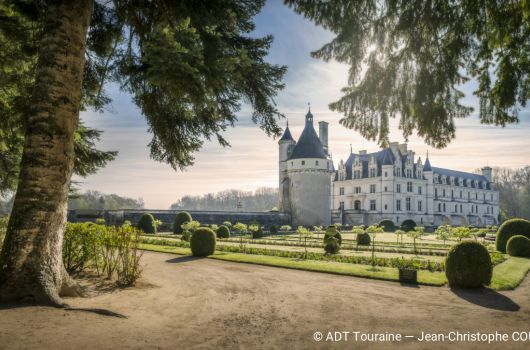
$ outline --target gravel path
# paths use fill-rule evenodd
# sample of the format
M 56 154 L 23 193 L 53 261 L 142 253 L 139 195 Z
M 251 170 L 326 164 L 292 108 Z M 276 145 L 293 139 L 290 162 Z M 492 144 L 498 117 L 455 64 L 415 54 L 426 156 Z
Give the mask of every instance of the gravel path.
M 529 349 L 530 342 L 509 343 L 497 342 L 492 344 L 467 342 L 455 343 L 445 342 L 427 343 L 409 339 L 399 342 L 367 342 L 355 341 L 351 332 L 347 342 L 314 342 L 313 332 L 339 331 L 380 333 L 389 332 L 418 336 L 423 332 L 447 333 L 451 331 L 469 332 L 502 332 L 511 335 L 513 331 L 530 331 L 530 277 L 515 291 L 498 293 L 490 291 L 454 292 L 445 287 L 410 287 L 388 282 L 205 259 L 197 259 L 169 254 L 146 252 L 143 258 L 144 276 L 135 288 L 105 292 L 93 297 L 69 300 L 71 306 L 105 308 L 129 316 L 124 319 L 43 307 L 0 308 L 0 349 L 289 349 L 418 348 L 454 348 Z

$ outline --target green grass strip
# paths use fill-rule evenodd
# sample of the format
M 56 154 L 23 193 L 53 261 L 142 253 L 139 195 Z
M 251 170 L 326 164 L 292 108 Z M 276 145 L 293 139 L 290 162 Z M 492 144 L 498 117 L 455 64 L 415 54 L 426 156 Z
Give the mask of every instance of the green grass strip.
M 496 290 L 513 290 L 521 283 L 530 269 L 530 259 L 518 257 L 509 257 L 507 260 L 495 266 L 493 270 L 493 275 L 490 287 Z
M 375 269 L 368 265 L 345 263 L 326 261 L 304 260 L 272 256 L 245 254 L 239 253 L 219 252 L 215 252 L 215 254 L 208 257 L 213 259 L 278 267 L 309 271 L 319 272 L 375 279 L 393 281 L 399 281 L 397 268 L 385 267 L 376 267 Z M 420 270 L 418 273 L 418 283 L 426 285 L 441 286 L 447 283 L 444 272 L 433 272 Z M 183 255 L 190 255 L 190 249 L 170 246 L 163 246 L 148 244 L 141 244 L 140 248 L 145 250 L 178 254 Z

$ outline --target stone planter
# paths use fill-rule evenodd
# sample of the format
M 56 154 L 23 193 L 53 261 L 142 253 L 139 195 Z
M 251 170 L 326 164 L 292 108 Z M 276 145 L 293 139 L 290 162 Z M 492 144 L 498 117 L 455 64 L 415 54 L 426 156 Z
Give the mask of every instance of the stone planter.
M 416 269 L 406 268 L 399 268 L 399 281 L 405 283 L 411 283 L 416 284 L 417 282 L 417 271 Z

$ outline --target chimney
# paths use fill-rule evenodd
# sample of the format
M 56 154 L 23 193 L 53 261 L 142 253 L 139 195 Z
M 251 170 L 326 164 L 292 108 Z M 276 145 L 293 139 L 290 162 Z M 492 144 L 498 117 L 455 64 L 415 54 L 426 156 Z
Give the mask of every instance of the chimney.
M 482 172 L 482 175 L 486 178 L 488 182 L 492 182 L 492 168 L 488 166 L 481 168 Z
M 326 155 L 328 155 L 328 123 L 324 121 L 320 121 L 319 124 L 319 138 L 322 145 L 325 151 Z

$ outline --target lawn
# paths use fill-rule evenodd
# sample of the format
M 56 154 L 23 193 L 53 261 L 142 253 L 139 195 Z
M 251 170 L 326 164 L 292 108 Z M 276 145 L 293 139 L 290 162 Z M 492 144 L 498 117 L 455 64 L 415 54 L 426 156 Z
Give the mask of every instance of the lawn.
M 509 257 L 506 261 L 494 267 L 491 287 L 496 290 L 514 290 L 522 281 L 530 269 L 530 259 L 517 257 Z
M 373 268 L 369 265 L 354 264 L 324 261 L 304 260 L 280 257 L 237 253 L 217 252 L 208 258 L 228 261 L 255 264 L 278 267 L 336 274 L 384 280 L 398 281 L 398 271 L 396 268 L 382 267 Z M 427 285 L 442 286 L 447 282 L 443 272 L 433 272 L 421 270 L 418 273 L 418 283 Z M 146 250 L 171 253 L 185 255 L 190 255 L 191 252 L 189 248 L 185 248 L 147 244 L 142 244 L 141 248 Z

